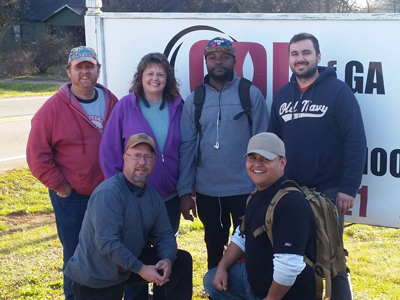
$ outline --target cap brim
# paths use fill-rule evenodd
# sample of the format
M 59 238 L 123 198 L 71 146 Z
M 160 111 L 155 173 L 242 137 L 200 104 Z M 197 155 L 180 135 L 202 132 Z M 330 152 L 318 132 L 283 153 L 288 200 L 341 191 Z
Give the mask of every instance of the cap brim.
M 150 146 L 154 153 L 156 153 L 155 147 L 150 142 L 141 140 L 142 141 L 138 141 L 129 145 L 129 146 L 127 145 L 125 149 L 125 151 L 126 151 L 131 148 L 135 147 L 135 146 L 143 143 L 144 144 L 148 144 Z
M 252 153 L 256 153 L 268 159 L 268 160 L 272 160 L 276 158 L 277 156 L 278 158 L 278 155 L 268 151 L 262 150 L 253 150 L 248 152 L 243 156 L 245 157 Z
M 84 58 L 75 59 L 71 61 L 71 65 L 74 66 L 75 66 L 82 62 L 86 61 L 96 65 L 97 64 L 97 60 L 93 58 L 87 57 L 82 57 Z
M 206 56 L 211 53 L 216 52 L 224 52 L 231 55 L 231 56 L 235 57 L 235 52 L 234 48 L 222 47 L 206 47 L 204 51 L 204 56 Z

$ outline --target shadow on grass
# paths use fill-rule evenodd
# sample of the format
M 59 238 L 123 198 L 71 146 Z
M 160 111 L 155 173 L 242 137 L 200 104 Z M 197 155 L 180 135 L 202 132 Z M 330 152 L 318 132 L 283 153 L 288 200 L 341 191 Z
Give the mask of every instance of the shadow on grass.
M 42 244 L 45 242 L 53 240 L 58 238 L 57 233 L 50 235 L 45 238 L 42 238 L 38 239 L 28 242 L 22 241 L 21 243 L 9 248 L 2 250 L 0 250 L 0 255 L 6 255 L 15 251 L 21 248 L 22 247 L 26 248 L 26 247 Z
M 16 213 L 9 214 L 0 218 L 0 222 L 6 223 L 12 227 L 7 229 L 0 232 L 0 237 L 20 232 L 27 231 L 40 227 L 55 224 L 55 219 L 54 214 L 43 214 L 29 215 L 24 213 L 18 212 L 14 212 Z

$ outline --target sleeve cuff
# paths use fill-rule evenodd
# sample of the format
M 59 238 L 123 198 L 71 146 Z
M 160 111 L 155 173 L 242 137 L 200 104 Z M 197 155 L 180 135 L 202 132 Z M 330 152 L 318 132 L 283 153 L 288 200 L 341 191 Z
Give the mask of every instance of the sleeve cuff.
M 273 279 L 278 283 L 285 286 L 292 286 L 294 283 L 297 277 L 302 271 L 306 265 L 303 259 L 303 256 L 295 254 L 275 254 L 273 261 L 274 266 Z

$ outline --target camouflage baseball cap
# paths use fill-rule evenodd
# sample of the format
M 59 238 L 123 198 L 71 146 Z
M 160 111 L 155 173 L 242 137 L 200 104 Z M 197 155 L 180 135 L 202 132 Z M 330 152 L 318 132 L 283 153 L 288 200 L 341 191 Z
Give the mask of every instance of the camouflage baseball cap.
M 93 64 L 97 64 L 97 54 L 96 54 L 94 49 L 89 47 L 84 46 L 80 46 L 80 47 L 73 48 L 70 53 L 69 58 L 68 64 L 70 64 L 74 66 L 80 63 L 80 62 L 87 61 L 92 63 Z
M 212 52 L 220 51 L 225 52 L 235 57 L 235 50 L 233 46 L 231 41 L 222 37 L 217 37 L 213 39 L 212 39 L 208 42 L 204 51 L 204 55 L 205 57 Z

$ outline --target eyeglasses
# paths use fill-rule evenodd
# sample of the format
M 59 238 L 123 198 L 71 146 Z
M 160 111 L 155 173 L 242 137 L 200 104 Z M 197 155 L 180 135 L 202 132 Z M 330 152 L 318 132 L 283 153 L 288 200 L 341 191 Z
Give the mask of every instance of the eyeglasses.
M 127 155 L 134 161 L 139 161 L 143 158 L 144 159 L 146 163 L 153 162 L 155 160 L 155 156 L 153 155 L 144 155 L 136 153 L 137 154 L 132 154 L 124 153 Z

